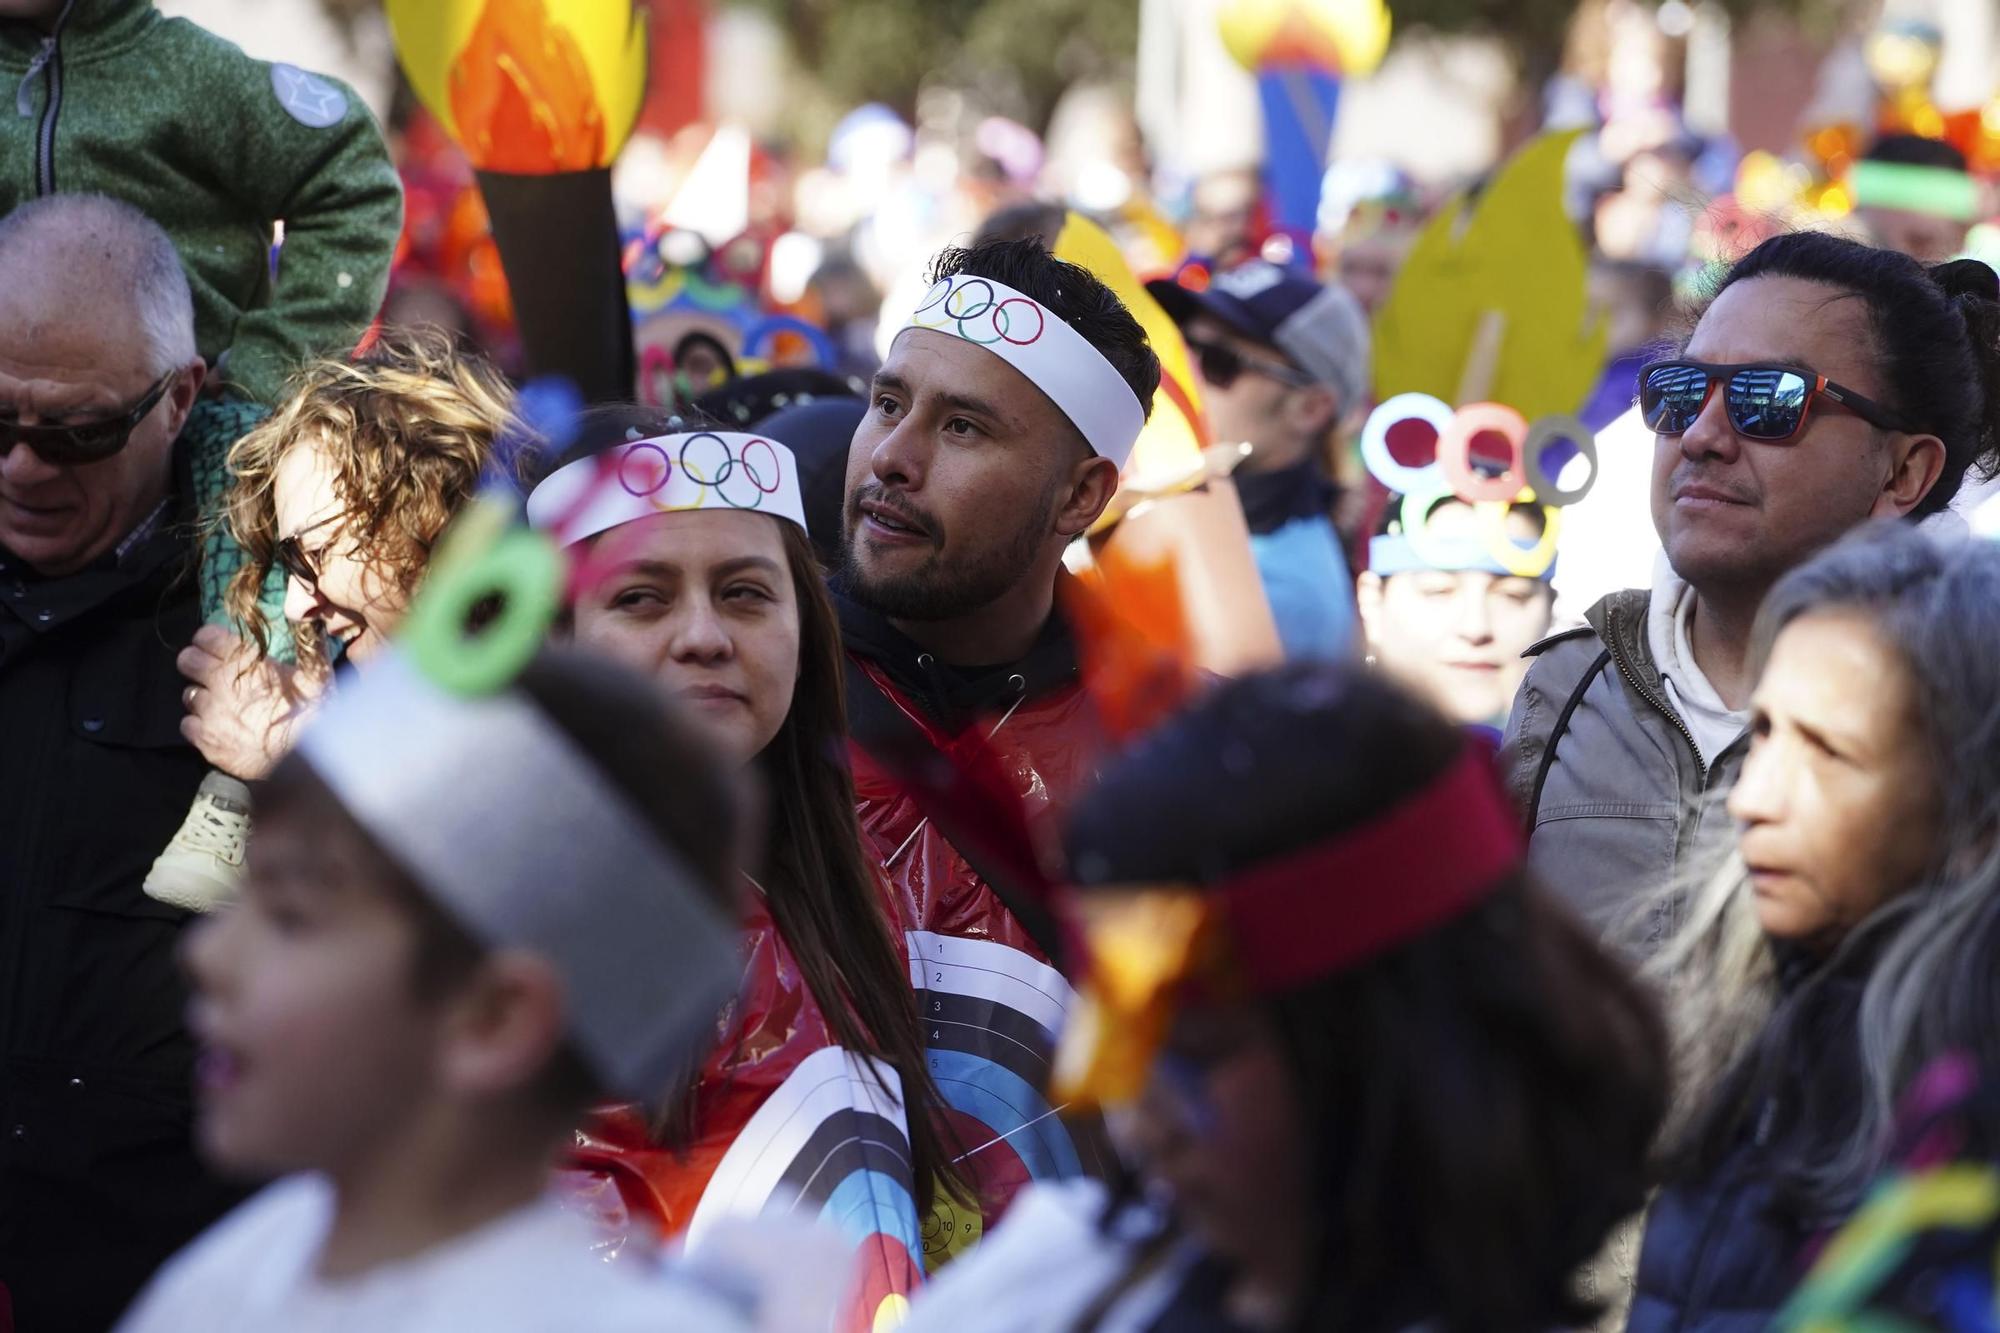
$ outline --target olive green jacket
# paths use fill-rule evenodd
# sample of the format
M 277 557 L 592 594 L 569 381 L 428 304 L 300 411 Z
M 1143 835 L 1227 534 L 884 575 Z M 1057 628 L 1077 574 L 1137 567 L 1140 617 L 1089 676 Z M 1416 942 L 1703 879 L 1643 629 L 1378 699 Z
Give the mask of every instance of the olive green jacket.
M 129 202 L 159 223 L 176 242 L 195 304 L 198 349 L 229 385 L 263 402 L 276 401 L 286 376 L 309 355 L 346 354 L 366 330 L 381 302 L 401 225 L 401 186 L 373 116 L 350 89 L 335 80 L 259 60 L 187 20 L 165 18 L 149 0 L 68 0 L 50 33 L 30 24 L 0 21 L 0 215 L 26 200 L 52 193 L 99 193 Z M 271 250 L 275 223 L 285 227 L 282 252 L 274 277 Z

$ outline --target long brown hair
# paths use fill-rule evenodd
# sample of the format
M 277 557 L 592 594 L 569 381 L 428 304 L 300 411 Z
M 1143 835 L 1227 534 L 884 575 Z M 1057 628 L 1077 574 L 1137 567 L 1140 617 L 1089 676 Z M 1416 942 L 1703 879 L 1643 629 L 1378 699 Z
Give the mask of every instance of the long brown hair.
M 772 918 L 833 1031 L 845 1047 L 885 1059 L 899 1074 L 910 1133 L 918 1212 L 927 1213 L 938 1176 L 955 1179 L 938 1115 L 943 1100 L 930 1077 L 905 956 L 896 945 L 879 880 L 862 847 L 847 751 L 843 652 L 838 620 L 809 539 L 797 525 L 777 519 L 801 614 L 799 678 L 786 720 L 759 760 L 772 799 L 763 868 Z
M 334 537 L 353 542 L 407 602 L 427 569 L 432 544 L 477 490 L 504 433 L 516 427 L 513 393 L 499 373 L 477 356 L 457 350 L 440 333 L 391 332 L 357 358 L 310 362 L 289 381 L 287 401 L 231 448 L 227 462 L 232 481 L 220 520 L 243 551 L 244 561 L 228 584 L 224 599 L 231 616 L 243 626 L 263 654 L 270 650 L 270 622 L 261 598 L 278 546 L 274 490 L 278 466 L 294 449 L 311 443 L 327 453 L 345 512 Z M 322 646 L 309 639 L 301 642 L 302 656 L 312 665 Z

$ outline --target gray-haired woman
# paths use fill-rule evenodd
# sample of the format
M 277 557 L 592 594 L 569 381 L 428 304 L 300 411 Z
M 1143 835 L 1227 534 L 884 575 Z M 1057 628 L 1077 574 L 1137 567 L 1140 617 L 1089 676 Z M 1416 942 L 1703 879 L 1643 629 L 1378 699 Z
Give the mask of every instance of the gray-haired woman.
M 1888 1149 L 1893 1108 L 1915 1075 L 1942 1051 L 1965 1050 L 1987 1063 L 2000 1053 L 2000 659 L 2000 546 L 1968 541 L 1946 544 L 1899 523 L 1863 529 L 1784 578 L 1766 601 L 1758 634 L 1751 751 L 1728 806 L 1740 829 L 1738 857 L 1691 901 L 1683 930 L 1653 964 L 1667 978 L 1680 1032 L 1682 1124 L 1669 1136 L 1666 1181 L 1648 1219 L 1629 1331 L 1762 1329 L 1798 1277 L 1809 1240 L 1852 1211 Z

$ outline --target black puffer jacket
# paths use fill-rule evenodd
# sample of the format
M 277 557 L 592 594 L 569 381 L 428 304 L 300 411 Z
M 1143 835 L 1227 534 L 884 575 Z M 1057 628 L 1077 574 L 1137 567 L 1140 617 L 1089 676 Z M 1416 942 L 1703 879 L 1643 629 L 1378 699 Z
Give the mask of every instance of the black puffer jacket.
M 1783 1004 L 1798 1006 L 1785 1060 L 1770 1095 L 1757 1099 L 1730 1148 L 1706 1169 L 1684 1168 L 1659 1192 L 1648 1216 L 1626 1333 L 1761 1333 L 1804 1275 L 1816 1237 L 1845 1220 L 1844 1210 L 1811 1214 L 1781 1198 L 1780 1175 L 1786 1163 L 1825 1161 L 1828 1144 L 1851 1134 L 1861 1089 L 1857 1012 L 1871 960 L 1843 960 L 1837 973 L 1819 976 L 1816 960 L 1797 954 L 1780 957 Z

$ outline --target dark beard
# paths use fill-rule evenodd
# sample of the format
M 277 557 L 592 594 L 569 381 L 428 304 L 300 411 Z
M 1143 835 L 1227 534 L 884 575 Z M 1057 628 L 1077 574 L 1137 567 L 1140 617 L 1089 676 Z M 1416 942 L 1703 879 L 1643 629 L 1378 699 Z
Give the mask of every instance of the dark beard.
M 1004 545 L 987 558 L 946 564 L 935 550 L 915 572 L 883 578 L 865 575 L 855 555 L 859 536 L 851 532 L 844 548 L 840 584 L 853 599 L 891 620 L 934 622 L 956 619 L 981 610 L 1011 590 L 1033 564 L 1049 534 L 1055 498 L 1054 489 L 1037 504 L 1033 521 L 1022 524 Z

